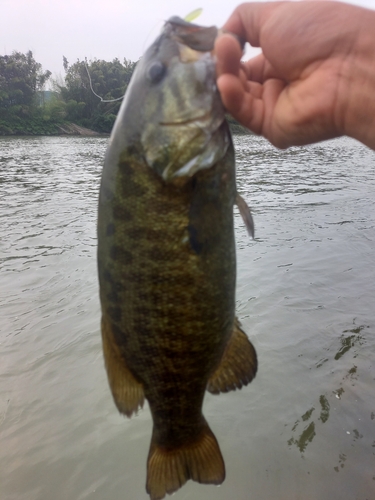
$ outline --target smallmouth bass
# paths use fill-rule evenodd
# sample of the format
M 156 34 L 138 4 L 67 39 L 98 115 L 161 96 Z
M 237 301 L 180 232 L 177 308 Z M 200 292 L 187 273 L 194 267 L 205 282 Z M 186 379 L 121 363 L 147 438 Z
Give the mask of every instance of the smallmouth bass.
M 148 400 L 153 420 L 153 433 L 148 457 L 146 489 L 152 500 L 158 500 L 180 488 L 188 479 L 207 484 L 221 484 L 225 477 L 225 466 L 218 444 L 201 411 L 206 389 L 215 394 L 241 388 L 253 379 L 258 368 L 255 350 L 235 317 L 236 262 L 232 206 L 237 203 L 250 233 L 252 229 L 252 219 L 246 204 L 236 192 L 234 149 L 215 80 L 215 63 L 212 51 L 217 29 L 201 27 L 174 17 L 165 23 L 163 31 L 138 63 L 116 121 L 107 150 L 100 191 L 98 227 L 98 266 L 102 315 L 102 337 L 104 357 L 110 388 L 118 410 L 129 417 L 143 406 L 144 398 Z

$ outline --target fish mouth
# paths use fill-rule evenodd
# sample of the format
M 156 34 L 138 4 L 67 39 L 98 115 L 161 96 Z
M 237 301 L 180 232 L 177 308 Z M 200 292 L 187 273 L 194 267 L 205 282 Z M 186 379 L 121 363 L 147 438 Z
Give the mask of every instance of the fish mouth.
M 164 126 L 172 126 L 177 125 L 175 126 L 183 125 L 187 125 L 195 123 L 201 121 L 206 121 L 210 119 L 211 118 L 211 114 L 212 113 L 208 112 L 207 113 L 200 115 L 198 115 L 190 119 L 184 119 L 171 121 L 159 122 L 159 125 Z

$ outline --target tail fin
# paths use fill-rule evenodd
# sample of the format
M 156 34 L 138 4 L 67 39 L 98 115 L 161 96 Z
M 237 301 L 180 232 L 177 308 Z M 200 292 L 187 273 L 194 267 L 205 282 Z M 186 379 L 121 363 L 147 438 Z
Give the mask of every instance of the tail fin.
M 225 467 L 218 443 L 214 435 L 205 421 L 204 426 L 202 431 L 197 440 L 175 449 L 165 449 L 157 445 L 153 432 L 148 460 L 147 471 L 147 479 L 146 490 L 152 500 L 161 500 L 167 493 L 171 494 L 183 486 L 188 479 L 205 484 L 221 484 L 225 478 Z

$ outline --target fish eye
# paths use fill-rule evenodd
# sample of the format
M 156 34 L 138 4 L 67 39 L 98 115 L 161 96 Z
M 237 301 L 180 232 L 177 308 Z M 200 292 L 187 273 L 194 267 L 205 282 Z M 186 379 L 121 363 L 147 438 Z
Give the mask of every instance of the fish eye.
M 147 76 L 151 83 L 155 83 L 155 84 L 162 80 L 166 72 L 166 66 L 162 63 L 159 61 L 157 61 L 152 63 L 148 69 L 147 74 Z

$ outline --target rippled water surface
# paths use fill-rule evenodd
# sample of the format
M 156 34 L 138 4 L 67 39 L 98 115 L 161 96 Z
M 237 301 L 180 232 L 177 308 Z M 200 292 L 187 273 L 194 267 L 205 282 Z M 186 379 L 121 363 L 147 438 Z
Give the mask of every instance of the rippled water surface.
M 320 499 L 369 500 L 375 497 L 375 153 L 355 142 L 345 138 L 309 147 L 278 151 L 259 137 L 236 137 L 239 189 L 252 207 L 256 226 L 256 241 L 250 240 L 236 211 L 238 278 L 237 313 L 259 354 L 259 372 L 253 383 L 243 390 L 217 396 L 206 395 L 204 413 L 218 439 L 226 462 L 227 478 L 220 488 L 189 483 L 173 496 L 177 500 Z M 99 327 L 99 308 L 95 258 L 97 197 L 106 138 L 0 138 L 0 244 L 1 270 L 0 293 L 0 498 L 8 500 L 79 500 L 84 499 L 129 500 L 148 499 L 144 489 L 145 467 L 151 433 L 151 418 L 147 407 L 131 421 L 120 416 L 112 402 L 103 365 Z

